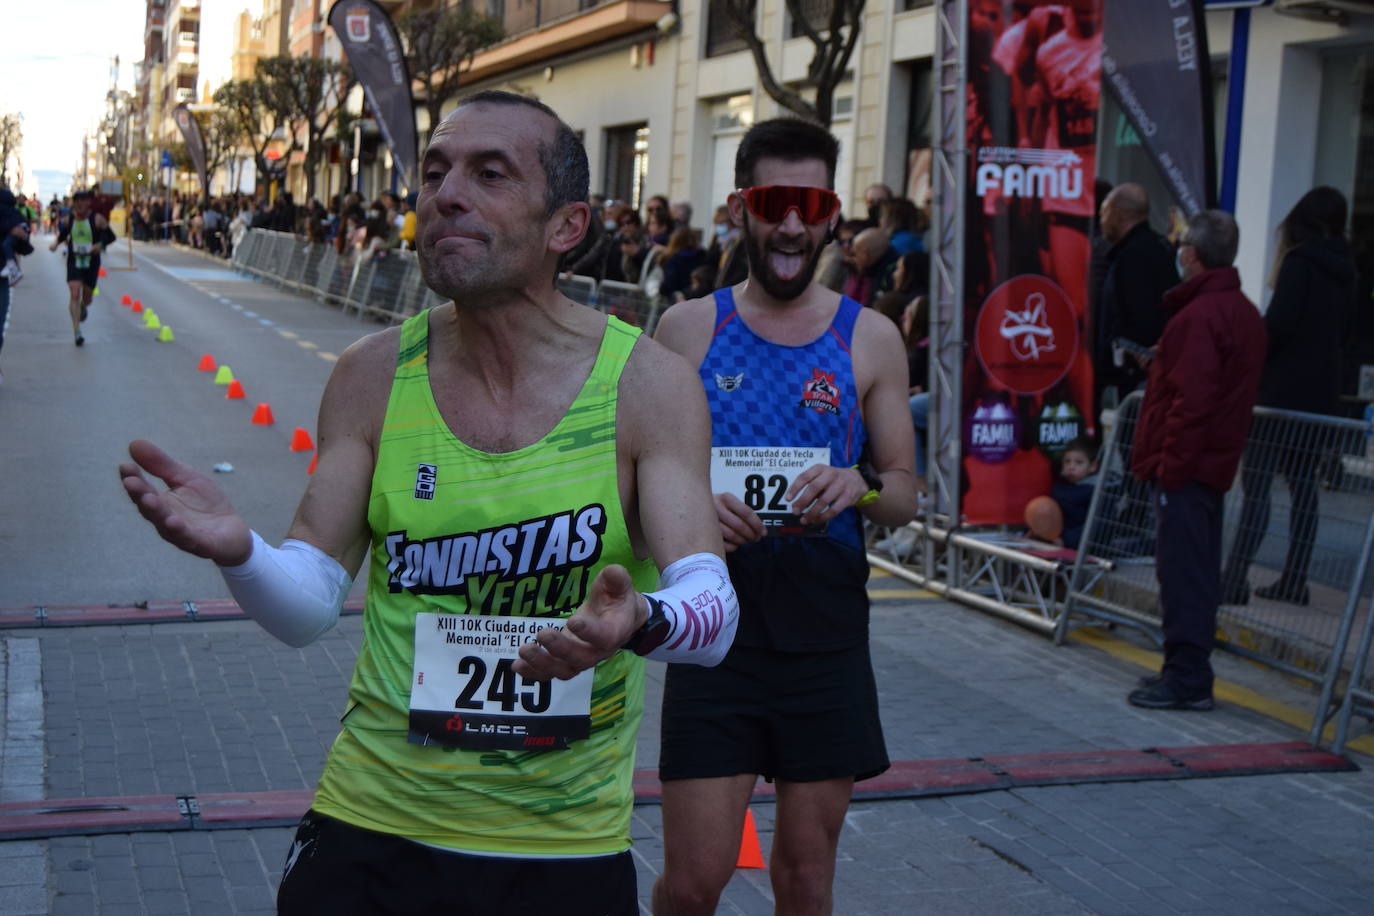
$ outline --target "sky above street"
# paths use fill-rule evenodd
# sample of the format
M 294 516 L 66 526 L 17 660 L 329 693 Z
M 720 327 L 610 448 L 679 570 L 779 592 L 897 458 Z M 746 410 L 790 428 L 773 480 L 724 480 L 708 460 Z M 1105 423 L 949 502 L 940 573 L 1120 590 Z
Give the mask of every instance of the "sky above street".
M 142 59 L 146 6 L 145 0 L 18 0 L 5 6 L 5 48 L 0 54 L 0 113 L 23 115 L 23 159 L 26 172 L 49 171 L 71 173 L 80 158 L 82 135 L 97 126 L 105 110 L 105 99 L 111 85 L 113 56 L 119 55 L 119 88 L 133 89 L 134 65 Z M 235 19 L 244 8 L 259 15 L 262 0 L 201 0 L 201 60 L 197 99 L 208 81 L 212 89 L 228 78 Z M 31 178 L 24 181 L 23 190 L 50 194 L 54 189 L 47 182 L 39 189 Z

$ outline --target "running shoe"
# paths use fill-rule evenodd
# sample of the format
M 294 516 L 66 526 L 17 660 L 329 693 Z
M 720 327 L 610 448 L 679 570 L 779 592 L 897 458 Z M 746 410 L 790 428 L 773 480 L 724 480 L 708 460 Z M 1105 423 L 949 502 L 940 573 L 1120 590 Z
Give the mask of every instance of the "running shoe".
M 76 347 L 81 347 L 84 343 L 84 337 L 78 332 L 75 336 L 74 342 Z
M 15 286 L 23 277 L 23 273 L 17 260 L 11 260 L 6 263 L 0 271 L 0 277 L 3 277 L 11 287 Z

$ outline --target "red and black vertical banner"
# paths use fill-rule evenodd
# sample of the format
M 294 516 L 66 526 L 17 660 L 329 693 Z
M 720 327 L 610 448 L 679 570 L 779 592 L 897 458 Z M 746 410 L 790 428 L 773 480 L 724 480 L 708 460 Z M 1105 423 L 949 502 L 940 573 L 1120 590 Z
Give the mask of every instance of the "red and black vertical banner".
M 969 345 L 964 377 L 963 514 L 971 524 L 1021 524 L 1027 501 L 1050 490 L 1058 457 L 1069 440 L 1093 431 L 1093 384 L 1088 289 L 1091 256 L 1090 229 L 1095 210 L 1096 143 L 1101 81 L 1104 0 L 973 0 L 969 4 L 967 142 L 970 149 L 965 252 L 965 336 Z
M 1116 99 L 1186 217 L 1212 206 L 1215 195 L 1212 92 L 1206 31 L 1201 0 L 1140 0 L 1112 5 L 1106 21 L 1102 63 L 1103 87 Z
M 200 126 L 190 109 L 184 103 L 177 106 L 172 113 L 173 119 L 183 136 L 188 154 L 199 176 L 203 195 L 208 197 L 210 192 L 205 146 Z
M 337 0 L 330 9 L 327 20 L 341 41 L 350 66 L 364 91 L 373 115 L 407 186 L 414 186 L 418 159 L 414 106 L 410 77 L 398 33 L 387 12 L 372 0 Z

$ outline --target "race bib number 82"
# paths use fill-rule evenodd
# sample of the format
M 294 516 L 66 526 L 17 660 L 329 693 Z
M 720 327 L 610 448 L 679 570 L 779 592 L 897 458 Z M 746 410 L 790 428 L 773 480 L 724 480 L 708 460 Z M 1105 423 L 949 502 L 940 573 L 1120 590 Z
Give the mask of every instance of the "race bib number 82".
M 713 493 L 732 493 L 759 515 L 768 535 L 817 536 L 825 533 L 826 526 L 804 526 L 792 504 L 787 502 L 785 496 L 793 481 L 801 472 L 815 464 L 830 464 L 830 448 L 824 447 L 733 446 L 712 448 L 711 485 Z M 801 511 L 807 505 L 804 492 L 794 506 Z

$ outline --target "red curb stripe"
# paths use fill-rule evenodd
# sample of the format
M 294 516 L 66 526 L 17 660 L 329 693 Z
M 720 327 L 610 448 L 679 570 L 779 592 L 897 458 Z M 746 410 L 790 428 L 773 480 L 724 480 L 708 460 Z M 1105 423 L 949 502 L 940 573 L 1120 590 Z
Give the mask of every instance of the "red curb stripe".
M 212 599 L 204 601 L 165 603 L 151 603 L 145 606 L 117 605 L 42 606 L 27 608 L 0 608 L 0 629 L 19 629 L 52 627 L 103 626 L 247 619 L 247 615 L 230 599 Z M 341 610 L 342 615 L 354 616 L 363 612 L 364 600 L 360 598 L 346 601 Z
M 854 800 L 925 797 L 1036 786 L 1304 772 L 1349 771 L 1359 769 L 1353 762 L 1300 741 L 1132 750 L 1077 751 L 894 762 L 888 772 L 855 785 Z M 218 793 L 190 796 L 189 814 L 182 813 L 177 796 L 135 796 L 0 803 L 0 841 L 61 835 L 292 826 L 308 808 L 314 790 L 300 789 L 250 793 Z M 652 804 L 662 797 L 656 769 L 641 769 L 634 772 L 635 803 Z M 775 793 L 772 784 L 759 783 L 753 796 L 756 801 L 769 801 Z

